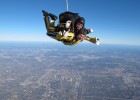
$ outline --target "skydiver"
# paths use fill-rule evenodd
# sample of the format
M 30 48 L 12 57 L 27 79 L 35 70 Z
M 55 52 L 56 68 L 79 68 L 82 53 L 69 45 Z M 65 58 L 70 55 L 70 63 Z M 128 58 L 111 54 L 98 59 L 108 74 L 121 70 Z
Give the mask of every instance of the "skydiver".
M 81 18 L 78 18 L 75 22 L 74 28 L 75 38 L 79 40 L 80 38 L 81 41 L 85 39 L 87 34 L 91 33 L 92 32 L 94 31 L 91 29 L 87 29 L 83 26 L 85 26 L 85 19 L 83 17 L 79 17 Z M 88 35 L 88 37 L 90 41 L 91 42 L 96 44 L 99 45 L 99 39 L 95 37 L 96 38 L 90 38 Z
M 64 37 L 69 35 L 66 35 L 70 33 L 70 31 L 71 30 L 67 30 L 69 26 L 71 26 L 72 22 L 71 20 L 65 21 L 67 22 L 63 24 L 65 24 L 65 28 L 62 27 L 62 30 L 61 27 L 57 26 L 54 26 L 55 22 L 58 18 L 56 15 L 49 13 L 45 12 L 47 11 L 42 10 L 44 17 L 44 19 L 47 31 L 47 35 L 48 35 L 55 39 L 59 40 L 59 38 L 59 37 L 57 39 L 57 35 L 61 37 L 60 38 L 62 38 L 64 39 L 64 41 L 62 40 L 64 44 L 68 44 L 72 45 L 77 44 L 79 40 L 82 40 L 86 38 L 86 40 L 87 40 L 93 43 L 98 44 L 99 44 L 99 39 L 97 38 L 92 38 L 85 36 L 88 34 L 94 31 L 92 29 L 88 29 L 84 28 L 85 20 L 85 19 L 81 17 L 76 19 L 76 21 L 72 23 L 76 23 L 74 25 L 74 27 L 70 27 L 71 28 L 73 28 L 71 29 L 75 31 L 71 31 L 71 33 L 73 33 L 75 37 L 74 38 L 76 39 L 72 39 L 68 37 L 67 38 L 63 38 L 63 35 L 64 33 Z M 62 36 L 58 34 L 58 32 L 60 33 L 61 31 Z M 66 14 L 68 14 L 69 12 L 67 13 L 66 11 Z M 75 13 L 73 13 L 71 12 L 70 13 L 73 14 Z M 76 14 L 77 14 L 76 12 L 75 15 Z M 51 21 L 50 19 L 51 17 Z

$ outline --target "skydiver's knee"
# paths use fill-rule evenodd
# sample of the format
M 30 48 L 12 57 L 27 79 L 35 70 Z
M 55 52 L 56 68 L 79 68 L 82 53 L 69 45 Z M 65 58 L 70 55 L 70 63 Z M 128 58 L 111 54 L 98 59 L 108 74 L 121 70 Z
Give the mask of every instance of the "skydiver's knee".
M 55 32 L 55 27 L 48 27 L 47 30 L 49 32 Z

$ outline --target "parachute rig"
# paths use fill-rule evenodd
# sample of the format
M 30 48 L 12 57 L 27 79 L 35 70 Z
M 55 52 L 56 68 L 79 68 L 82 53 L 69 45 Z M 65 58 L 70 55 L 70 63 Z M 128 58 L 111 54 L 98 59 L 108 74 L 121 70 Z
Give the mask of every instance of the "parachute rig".
M 81 17 L 77 14 L 79 13 L 75 13 L 68 11 L 68 0 L 66 0 L 66 7 L 67 11 L 64 12 L 59 15 L 59 23 L 55 27 L 55 22 L 58 18 L 56 15 L 49 13 L 43 10 L 42 10 L 44 17 L 45 24 L 47 32 L 46 34 L 50 37 L 56 40 L 60 41 L 66 45 L 75 45 L 84 40 L 87 40 L 88 41 L 96 44 L 99 45 L 99 39 L 95 37 L 91 37 L 90 38 L 87 34 L 93 32 L 92 31 L 92 29 L 85 29 L 84 26 L 85 22 L 84 18 Z M 80 34 L 77 34 L 76 25 L 78 22 L 82 24 L 83 24 L 83 28 L 81 29 L 83 29 Z M 88 33 L 86 34 L 83 34 L 82 32 L 84 31 L 84 33 Z

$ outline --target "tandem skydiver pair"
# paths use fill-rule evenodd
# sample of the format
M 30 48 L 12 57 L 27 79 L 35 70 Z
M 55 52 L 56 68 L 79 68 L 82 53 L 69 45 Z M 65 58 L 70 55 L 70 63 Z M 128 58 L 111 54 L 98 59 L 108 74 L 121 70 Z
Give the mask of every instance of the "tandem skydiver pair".
M 86 29 L 85 26 L 85 20 L 82 16 L 81 18 L 78 13 L 69 12 L 69 11 L 64 12 L 59 15 L 59 22 L 55 27 L 55 22 L 58 18 L 57 16 L 51 13 L 45 12 L 47 11 L 42 10 L 44 18 L 44 20 L 47 32 L 46 34 L 50 37 L 56 40 L 60 41 L 66 45 L 73 45 L 77 44 L 82 41 L 85 40 L 87 40 L 88 41 L 96 44 L 99 45 L 99 39 L 95 37 L 89 37 L 88 34 L 94 31 L 91 29 Z

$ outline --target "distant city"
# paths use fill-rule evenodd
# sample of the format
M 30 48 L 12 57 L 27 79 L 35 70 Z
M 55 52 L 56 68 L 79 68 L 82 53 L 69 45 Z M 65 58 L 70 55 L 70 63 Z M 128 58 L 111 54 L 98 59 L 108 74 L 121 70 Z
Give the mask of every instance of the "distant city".
M 140 47 L 136 46 L 112 45 L 103 45 L 97 46 L 94 44 L 86 43 L 82 43 L 76 46 L 65 46 L 62 44 L 41 43 L 37 43 L 31 42 L 33 43 L 0 43 L 0 100 L 140 100 Z

